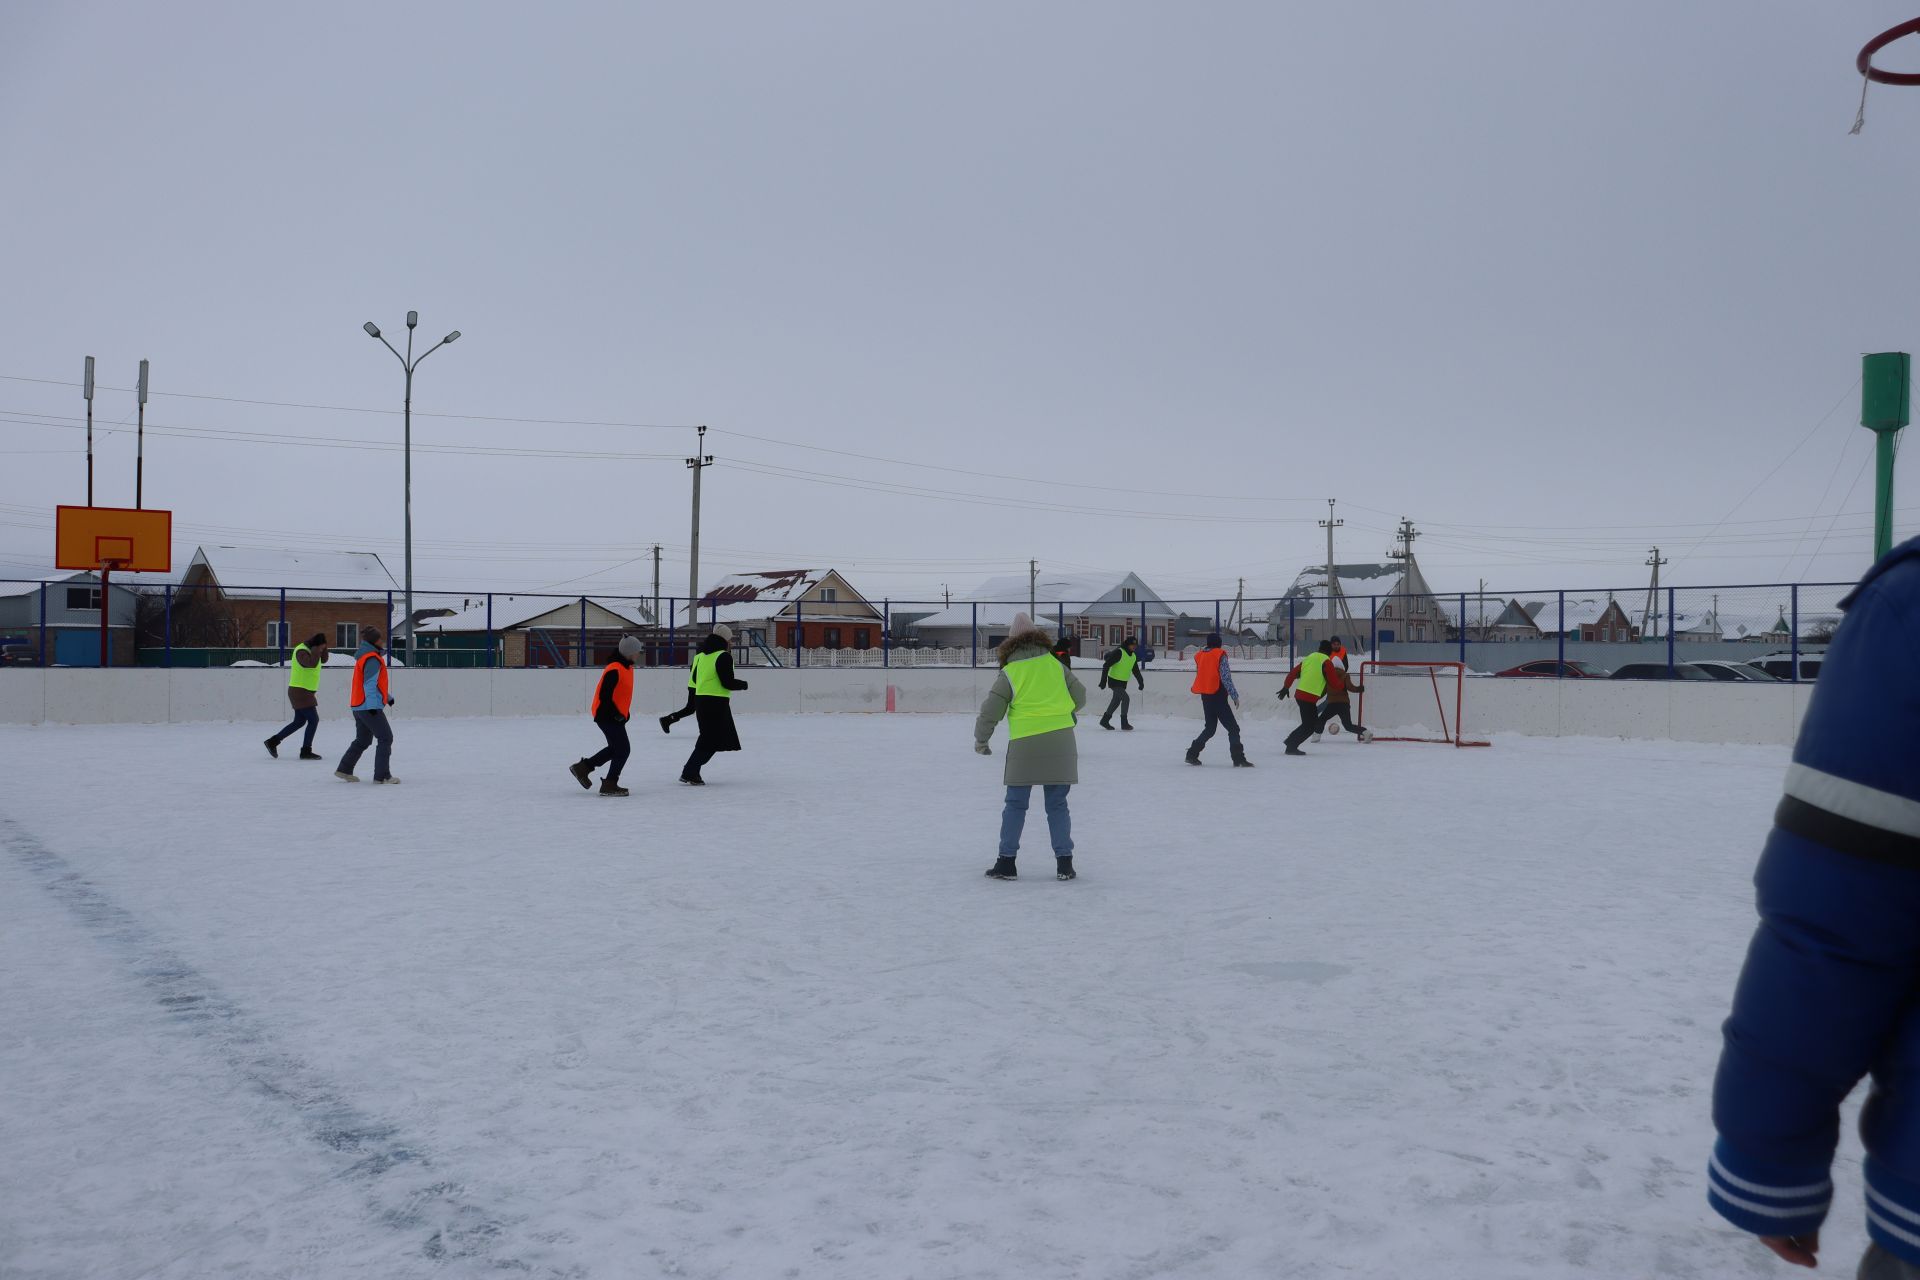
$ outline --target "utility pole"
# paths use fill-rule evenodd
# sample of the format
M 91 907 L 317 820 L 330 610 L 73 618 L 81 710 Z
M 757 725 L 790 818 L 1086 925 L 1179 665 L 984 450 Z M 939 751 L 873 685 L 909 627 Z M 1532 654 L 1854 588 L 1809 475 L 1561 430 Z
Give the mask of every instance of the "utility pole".
M 1030 585 L 1028 617 L 1031 621 L 1036 610 L 1037 578 L 1037 560 L 1030 560 Z
M 1478 581 L 1479 630 L 1477 640 L 1486 641 L 1485 592 L 1485 579 L 1481 577 Z
M 655 544 L 651 549 L 653 561 L 653 620 L 656 627 L 660 625 L 661 581 L 661 545 Z
M 1911 379 L 1909 354 L 1903 352 L 1868 354 L 1863 359 L 1862 424 L 1876 433 L 1876 498 L 1874 532 L 1874 557 L 1876 561 L 1891 550 L 1893 534 L 1893 469 L 1899 433 L 1908 424 Z
M 1412 602 L 1415 597 L 1415 576 L 1416 568 L 1412 550 L 1412 542 L 1420 535 L 1410 518 L 1402 517 L 1396 533 L 1401 545 L 1399 550 L 1389 550 L 1389 558 L 1403 562 L 1402 620 L 1411 628 Z
M 149 360 L 142 359 L 139 365 L 137 386 L 138 414 L 136 469 L 136 509 L 142 509 L 143 501 L 144 409 L 148 396 Z
M 95 358 L 90 355 L 85 358 L 83 388 L 83 394 L 86 404 L 87 505 L 91 508 L 94 504 L 93 413 Z
M 1652 567 L 1651 582 L 1643 611 L 1642 626 L 1643 637 L 1657 640 L 1660 614 L 1659 603 L 1659 583 L 1661 566 L 1669 563 L 1669 559 L 1661 556 L 1659 547 L 1655 546 L 1650 551 L 1648 558 L 1644 563 Z
M 684 460 L 693 473 L 692 500 L 692 524 L 689 593 L 689 620 L 690 628 L 697 620 L 697 607 L 700 596 L 698 581 L 699 575 L 699 556 L 701 479 L 703 470 L 714 463 L 713 455 L 704 455 L 704 438 L 708 427 L 703 425 L 698 427 L 697 455 Z
M 1231 633 L 1237 624 L 1243 606 L 1245 581 L 1243 577 L 1238 579 L 1238 586 L 1235 601 L 1228 619 L 1228 628 Z
M 949 585 L 942 583 L 943 601 L 945 607 L 951 607 L 951 594 Z
M 1344 618 L 1348 624 L 1352 624 L 1353 618 L 1339 585 L 1335 570 L 1334 543 L 1334 530 L 1344 525 L 1344 521 L 1334 516 L 1336 500 L 1329 498 L 1327 502 L 1329 509 L 1328 519 L 1318 522 L 1327 532 L 1326 576 L 1327 584 L 1327 607 L 1326 616 L 1329 631 Z

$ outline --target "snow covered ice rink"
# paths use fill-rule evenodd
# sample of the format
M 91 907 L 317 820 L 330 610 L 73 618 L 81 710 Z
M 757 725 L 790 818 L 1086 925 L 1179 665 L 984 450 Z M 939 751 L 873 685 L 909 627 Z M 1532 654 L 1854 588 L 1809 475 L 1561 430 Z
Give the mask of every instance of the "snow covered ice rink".
M 0 1274 L 15 1280 L 458 1276 L 943 1278 L 1760 1276 L 1784 1269 L 1709 1213 L 1702 1189 L 1718 1032 L 1753 919 L 1749 879 L 1788 760 L 1783 748 L 1503 737 L 1488 751 L 1328 740 L 1303 761 L 1281 758 L 1279 720 L 1249 726 L 1253 771 L 1229 769 L 1222 735 L 1199 770 L 1179 759 L 1196 722 L 1144 718 L 1135 734 L 1080 730 L 1083 783 L 1072 796 L 1081 880 L 1056 883 L 1036 797 L 1018 883 L 990 882 L 1004 761 L 973 756 L 966 716 L 742 716 L 746 753 L 716 758 L 703 791 L 674 784 L 692 725 L 667 739 L 637 714 L 626 801 L 580 792 L 564 769 L 599 740 L 586 718 L 415 722 L 396 718 L 395 789 L 331 779 L 349 731 L 331 708 L 319 742 L 327 764 L 267 759 L 263 724 L 4 728 L 0 745 Z M 1849 1134 L 1824 1256 L 1847 1273 L 1863 1244 L 1856 1145 Z

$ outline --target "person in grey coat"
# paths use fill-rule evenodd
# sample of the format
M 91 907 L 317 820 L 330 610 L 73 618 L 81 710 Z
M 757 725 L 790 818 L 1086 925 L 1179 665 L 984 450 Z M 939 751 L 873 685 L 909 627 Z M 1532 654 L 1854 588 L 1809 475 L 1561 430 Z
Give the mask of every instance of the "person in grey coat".
M 1003 777 L 1006 790 L 997 860 L 986 876 L 1007 881 L 1017 878 L 1017 855 L 1033 786 L 1042 786 L 1058 880 L 1075 879 L 1068 793 L 1077 782 L 1077 748 L 1074 732 L 1075 714 L 1086 705 L 1086 690 L 1079 679 L 1052 656 L 1050 635 L 1035 628 L 1027 614 L 1017 614 L 1010 637 L 996 651 L 1001 670 L 980 708 L 974 732 L 976 753 L 991 756 L 990 738 L 1003 717 L 1008 723 L 1007 759 Z

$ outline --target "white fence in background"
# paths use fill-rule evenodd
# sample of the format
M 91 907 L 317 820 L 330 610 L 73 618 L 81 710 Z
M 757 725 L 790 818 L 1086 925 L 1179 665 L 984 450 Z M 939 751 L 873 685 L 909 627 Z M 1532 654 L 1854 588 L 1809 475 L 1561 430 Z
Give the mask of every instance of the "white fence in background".
M 1476 738 L 1501 733 L 1790 745 L 1816 684 L 1470 679 L 1466 688 L 1465 732 Z M 271 669 L 10 669 L 0 670 L 0 724 L 75 724 L 234 721 L 275 728 L 289 718 L 284 673 Z M 742 671 L 752 687 L 734 700 L 741 714 L 844 712 L 972 713 L 997 676 L 992 668 L 844 669 L 755 667 Z M 395 719 L 535 715 L 585 715 L 596 672 L 577 670 L 423 670 L 394 672 Z M 1438 729 L 1432 682 L 1423 674 L 1397 677 L 1381 673 L 1368 679 L 1367 718 L 1376 730 Z M 1146 689 L 1132 694 L 1138 713 L 1198 718 L 1186 671 L 1145 667 Z M 1294 723 L 1292 708 L 1276 697 L 1283 672 L 1239 672 L 1243 719 L 1255 725 Z M 635 717 L 676 709 L 685 701 L 686 674 L 677 668 L 636 671 Z M 330 670 L 323 679 L 322 716 L 344 721 L 343 681 Z M 1090 703 L 1096 715 L 1105 703 L 1088 677 Z M 1452 713 L 1451 681 L 1442 679 L 1448 715 Z

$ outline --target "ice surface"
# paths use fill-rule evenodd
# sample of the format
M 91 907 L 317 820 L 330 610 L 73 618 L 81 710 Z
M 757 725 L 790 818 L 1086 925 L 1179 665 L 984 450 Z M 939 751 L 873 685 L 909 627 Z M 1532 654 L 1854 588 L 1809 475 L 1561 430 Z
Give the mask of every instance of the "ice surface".
M 1072 793 L 1081 879 L 1055 883 L 1036 803 L 1019 883 L 990 882 L 1002 761 L 972 755 L 968 717 L 742 717 L 746 753 L 717 758 L 701 791 L 672 782 L 692 739 L 638 716 L 627 801 L 580 792 L 564 770 L 598 738 L 582 720 L 397 721 L 396 789 L 335 783 L 328 765 L 265 756 L 262 725 L 4 728 L 0 746 L 0 1276 L 68 1280 L 466 1275 L 764 1277 L 1715 1277 L 1776 1274 L 1779 1265 L 1709 1215 L 1701 1188 L 1718 1032 L 1752 920 L 1748 879 L 1787 761 L 1780 748 L 1503 738 L 1489 751 L 1327 741 L 1302 761 L 1281 758 L 1278 725 L 1250 729 L 1251 771 L 1180 763 L 1193 723 L 1144 718 L 1132 735 L 1081 729 L 1083 784 Z M 1831 1270 L 1862 1247 L 1857 1162 L 1849 1154 L 1827 1242 Z M 329 718 L 319 743 L 331 762 L 348 734 Z

